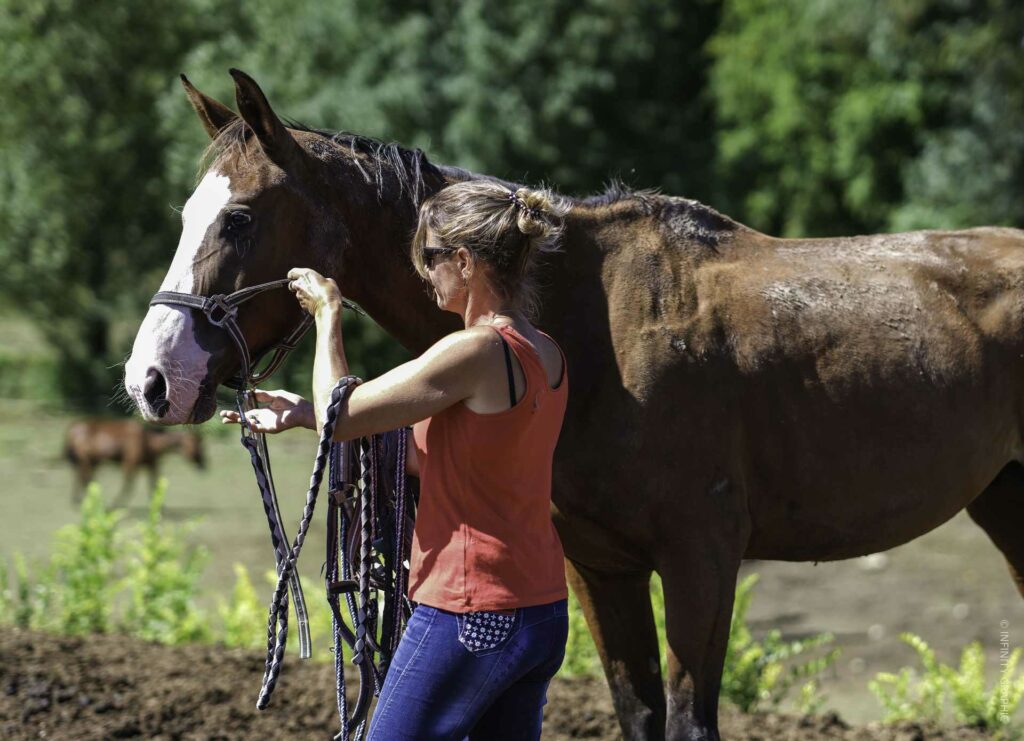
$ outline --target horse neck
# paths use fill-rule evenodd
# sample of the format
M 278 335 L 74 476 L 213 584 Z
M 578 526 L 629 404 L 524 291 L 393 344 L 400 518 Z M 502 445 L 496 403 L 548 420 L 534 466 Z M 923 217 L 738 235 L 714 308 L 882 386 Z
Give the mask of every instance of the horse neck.
M 425 284 L 412 267 L 409 250 L 418 215 L 418 204 L 409 188 L 381 195 L 371 194 L 355 208 L 351 206 L 352 182 L 346 181 L 331 190 L 334 207 L 346 215 L 350 241 L 336 262 L 335 278 L 343 295 L 355 301 L 389 334 L 416 356 L 445 335 L 464 327 L 456 315 L 438 309 Z M 478 176 L 456 168 L 432 166 L 425 172 L 419 193 L 421 201 L 449 184 Z

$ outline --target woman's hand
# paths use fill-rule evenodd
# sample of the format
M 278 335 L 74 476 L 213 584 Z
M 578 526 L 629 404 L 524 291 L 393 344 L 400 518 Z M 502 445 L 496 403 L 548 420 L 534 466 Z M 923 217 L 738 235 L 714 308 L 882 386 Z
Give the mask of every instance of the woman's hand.
M 252 431 L 273 434 L 297 427 L 316 428 L 313 405 L 299 395 L 283 390 L 267 391 L 255 389 L 255 398 L 257 402 L 270 404 L 268 407 L 254 409 L 247 412 L 246 417 Z M 236 410 L 221 410 L 220 415 L 223 424 L 242 423 Z
M 295 293 L 300 305 L 312 315 L 316 316 L 321 309 L 328 308 L 340 310 L 342 306 L 342 297 L 337 283 L 332 279 L 326 278 L 314 270 L 306 268 L 292 268 L 287 275 L 289 281 L 288 288 Z

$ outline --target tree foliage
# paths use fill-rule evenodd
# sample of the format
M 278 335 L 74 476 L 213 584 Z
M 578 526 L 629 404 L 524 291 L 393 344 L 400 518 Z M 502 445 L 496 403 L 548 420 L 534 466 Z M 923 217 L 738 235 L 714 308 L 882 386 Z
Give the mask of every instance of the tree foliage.
M 925 228 L 952 228 L 988 224 L 1022 224 L 1024 213 L 1024 6 L 1012 0 L 863 0 L 851 4 L 832 0 L 728 0 L 724 5 L 722 23 L 708 47 L 715 59 L 710 83 L 718 115 L 719 174 L 726 201 L 754 226 L 771 232 L 802 236 Z
M 178 85 L 177 72 L 185 71 L 201 89 L 232 105 L 231 66 L 253 73 L 281 114 L 317 127 L 351 130 L 424 149 L 432 159 L 575 194 L 597 191 L 611 178 L 701 199 L 766 232 L 805 236 L 915 228 L 1024 223 L 1024 6 L 1014 0 L 683 0 L 504 2 L 442 0 L 436 3 L 282 0 L 186 0 L 172 4 L 123 3 L 112 0 L 10 0 L 0 13 L 0 285 L 7 303 L 32 316 L 58 354 L 64 395 L 103 404 L 109 396 L 145 307 L 171 260 L 181 226 L 176 213 L 192 189 L 206 137 Z M 354 372 L 370 378 L 407 357 L 372 322 L 348 320 L 346 338 Z M 301 392 L 308 379 L 308 358 L 299 357 L 282 378 Z
M 0 88 L 4 95 L 0 124 L 0 282 L 6 300 L 31 316 L 61 357 L 60 385 L 65 394 L 92 404 L 109 396 L 118 371 L 107 368 L 123 358 L 127 328 L 116 325 L 119 317 L 136 316 L 145 304 L 137 272 L 164 256 L 163 246 L 168 237 L 164 146 L 156 103 L 168 85 L 169 71 L 177 66 L 183 54 L 212 31 L 202 3 L 166 4 L 95 2 L 84 0 L 13 0 L 0 6 Z

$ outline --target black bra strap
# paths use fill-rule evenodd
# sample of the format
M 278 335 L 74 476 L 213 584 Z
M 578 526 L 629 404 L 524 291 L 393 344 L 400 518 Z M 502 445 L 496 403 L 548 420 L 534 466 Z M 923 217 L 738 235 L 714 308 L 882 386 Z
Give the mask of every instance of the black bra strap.
M 515 396 L 514 380 L 512 367 L 509 348 L 507 342 L 504 337 L 501 337 L 505 354 L 509 385 L 510 403 L 510 407 L 515 405 L 516 401 Z

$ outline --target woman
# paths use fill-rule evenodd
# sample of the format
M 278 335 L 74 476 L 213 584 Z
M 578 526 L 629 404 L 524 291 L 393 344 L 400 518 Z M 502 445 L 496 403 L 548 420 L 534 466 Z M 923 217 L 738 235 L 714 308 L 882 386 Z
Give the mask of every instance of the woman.
M 547 685 L 563 661 L 568 628 L 567 595 L 561 545 L 550 518 L 551 465 L 569 393 L 564 355 L 554 340 L 529 324 L 538 309 L 534 267 L 539 253 L 556 250 L 566 206 L 549 193 L 522 188 L 514 192 L 493 181 L 473 181 L 449 186 L 423 203 L 410 254 L 416 271 L 432 285 L 438 307 L 461 315 L 466 328 L 444 337 L 421 356 L 355 388 L 338 418 L 334 440 L 347 440 L 412 424 L 414 445 L 408 446 L 407 472 L 420 477 L 420 498 L 410 563 L 409 598 L 417 604 L 390 667 L 369 730 L 369 739 L 539 739 Z M 312 404 L 286 391 L 256 393 L 269 407 L 248 413 L 256 430 L 276 432 L 293 427 L 321 428 L 330 392 L 339 377 L 349 374 L 341 334 L 341 298 L 336 283 L 308 269 L 293 269 L 288 275 L 299 302 L 316 317 L 317 335 Z M 236 412 L 224 411 L 223 422 L 239 422 Z

